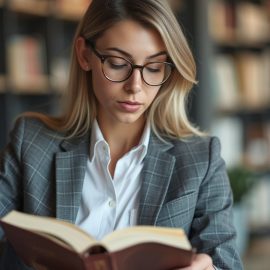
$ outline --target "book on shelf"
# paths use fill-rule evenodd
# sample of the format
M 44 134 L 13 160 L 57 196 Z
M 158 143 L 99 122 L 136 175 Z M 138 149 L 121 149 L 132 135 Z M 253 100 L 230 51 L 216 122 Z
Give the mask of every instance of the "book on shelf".
M 212 67 L 213 83 L 215 99 L 218 109 L 222 111 L 232 111 L 240 109 L 246 109 L 250 110 L 269 107 L 270 101 L 270 90 L 269 92 L 270 84 L 270 49 L 264 49 L 259 52 L 247 51 L 249 50 L 238 52 L 233 54 L 221 53 L 214 57 Z
M 244 150 L 243 145 L 244 127 L 243 123 L 239 118 L 235 117 L 225 116 L 218 117 L 212 122 L 211 127 L 211 134 L 220 138 L 221 144 L 221 155 L 226 163 L 227 167 L 233 167 L 239 164 L 242 164 L 243 160 L 243 154 Z
M 269 77 L 270 71 L 270 51 L 269 47 L 263 51 L 261 58 L 262 60 L 262 68 L 263 84 L 262 95 L 262 99 L 264 99 L 265 104 L 269 109 L 270 105 L 270 75 Z
M 195 253 L 182 229 L 147 226 L 136 226 L 114 231 L 106 236 L 102 240 L 97 241 L 85 232 L 74 225 L 66 222 L 47 217 L 36 216 L 15 211 L 12 211 L 0 220 L 2 227 L 8 240 L 14 248 L 16 252 L 27 265 L 44 269 L 57 270 L 61 269 L 70 270 L 139 270 L 153 270 L 174 269 L 184 267 L 190 265 Z
M 267 81 L 269 76 L 270 71 L 268 66 L 267 68 L 264 58 L 264 54 L 256 52 L 240 52 L 236 57 L 236 62 L 238 73 L 239 85 L 243 104 L 249 108 L 258 108 L 269 104 L 269 85 L 267 85 Z M 268 70 L 266 73 L 266 68 Z
M 8 78 L 8 83 L 11 88 L 14 92 L 27 93 L 42 93 L 47 91 L 49 86 L 49 82 L 48 77 L 45 73 L 45 59 L 46 59 L 43 39 L 40 37 L 21 35 L 18 34 L 10 37 L 7 41 L 7 56 Z
M 235 44 L 236 41 L 238 45 L 239 44 L 257 44 L 264 43 L 269 41 L 269 22 L 267 10 L 263 4 L 260 5 L 249 1 L 232 1 L 216 0 L 214 1 L 209 1 L 208 11 L 209 31 L 213 39 L 218 42 L 221 43 Z
M 74 20 L 79 20 L 82 16 L 90 4 L 92 0 L 56 0 L 54 4 L 55 5 L 54 7 L 55 15 L 60 18 Z
M 61 93 L 65 92 L 66 89 L 68 84 L 68 77 L 69 71 L 70 61 L 68 57 L 54 57 L 56 58 L 52 59 L 50 67 L 50 82 L 52 86 L 52 87 L 56 92 Z
M 268 170 L 270 167 L 270 126 L 270 122 L 252 122 L 246 127 L 245 138 L 246 136 L 245 150 L 244 161 L 247 166 L 252 168 L 256 170 L 264 170 L 264 169 Z
M 9 0 L 8 2 L 8 6 L 11 10 L 19 12 L 37 15 L 43 16 L 47 16 L 49 13 L 50 1 L 48 0 Z
M 219 110 L 232 110 L 236 108 L 239 104 L 240 98 L 239 93 L 239 89 L 237 73 L 235 62 L 235 60 L 233 56 L 229 54 L 220 54 L 215 57 L 213 61 L 212 70 L 214 86 L 214 94 L 217 106 Z
M 270 218 L 270 183 L 269 178 L 266 174 L 261 176 L 256 179 L 256 183 L 251 191 L 251 192 L 246 199 L 246 205 L 248 206 L 246 210 L 249 214 L 248 217 L 248 221 L 247 221 L 249 225 L 250 231 L 260 231 L 260 229 L 262 229 L 269 228 Z
M 235 25 L 236 23 L 235 18 L 235 14 L 234 9 L 232 4 L 227 1 L 221 0 L 218 0 L 214 1 L 209 1 L 208 8 L 208 19 L 209 31 L 211 36 L 214 40 L 215 41 L 219 43 L 229 43 L 234 40 L 235 40 Z
M 237 3 L 236 8 L 236 16 L 237 20 L 236 35 L 238 40 L 242 43 L 263 43 L 269 41 L 269 26 L 270 26 L 267 12 L 264 6 L 249 2 L 245 1 L 246 2 L 241 2 Z
M 0 75 L 0 93 L 3 92 L 7 91 L 5 90 L 6 88 L 6 84 L 5 75 L 1 74 Z

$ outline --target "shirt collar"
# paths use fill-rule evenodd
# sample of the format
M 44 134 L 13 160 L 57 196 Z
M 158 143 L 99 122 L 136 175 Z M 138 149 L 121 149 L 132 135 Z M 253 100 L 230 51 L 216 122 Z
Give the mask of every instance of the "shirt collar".
M 95 155 L 95 150 L 99 142 L 103 142 L 107 144 L 99 127 L 97 120 L 95 119 L 93 123 L 91 131 L 90 148 L 90 161 L 92 161 Z
M 102 142 L 108 146 L 107 142 L 105 140 L 98 124 L 97 120 L 95 119 L 93 123 L 91 131 L 90 148 L 90 161 L 92 161 L 95 156 L 96 150 L 97 145 L 101 142 Z M 142 149 L 141 161 L 144 158 L 147 152 L 148 147 L 150 138 L 150 125 L 149 121 L 147 121 L 142 135 L 138 145 L 131 150 Z
M 148 147 L 150 138 L 150 124 L 148 120 L 145 125 L 145 127 L 139 143 L 135 148 L 141 148 L 142 150 L 142 154 L 140 160 L 141 162 L 145 156 L 147 152 Z

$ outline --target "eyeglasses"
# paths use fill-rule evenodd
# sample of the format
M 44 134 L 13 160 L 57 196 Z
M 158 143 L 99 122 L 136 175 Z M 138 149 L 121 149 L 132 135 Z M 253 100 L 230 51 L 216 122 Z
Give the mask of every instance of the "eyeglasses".
M 102 71 L 104 75 L 109 81 L 116 82 L 122 82 L 128 80 L 132 74 L 135 69 L 139 69 L 143 80 L 145 83 L 151 86 L 159 86 L 165 83 L 169 78 L 174 68 L 174 64 L 169 62 L 165 62 L 157 61 L 149 62 L 143 65 L 136 65 L 132 63 L 128 60 L 122 57 L 107 55 L 100 54 L 96 49 L 92 41 L 85 38 L 86 44 L 90 46 L 97 57 L 101 60 L 102 66 Z

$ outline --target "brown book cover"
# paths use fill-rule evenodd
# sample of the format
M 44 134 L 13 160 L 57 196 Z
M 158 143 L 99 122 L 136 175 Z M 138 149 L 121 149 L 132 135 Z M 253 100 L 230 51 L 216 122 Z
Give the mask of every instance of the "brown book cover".
M 154 227 L 148 226 L 137 226 L 119 230 L 112 233 L 100 241 L 96 241 L 78 228 L 71 224 L 51 218 L 34 216 L 13 211 L 0 220 L 0 223 L 5 232 L 7 238 L 13 246 L 17 254 L 27 265 L 43 270 L 57 270 L 61 269 L 70 270 L 139 270 L 159 270 L 174 269 L 190 265 L 195 252 L 191 247 L 182 229 Z M 77 243 L 72 243 L 73 239 L 77 239 Z M 87 241 L 90 243 L 86 246 Z

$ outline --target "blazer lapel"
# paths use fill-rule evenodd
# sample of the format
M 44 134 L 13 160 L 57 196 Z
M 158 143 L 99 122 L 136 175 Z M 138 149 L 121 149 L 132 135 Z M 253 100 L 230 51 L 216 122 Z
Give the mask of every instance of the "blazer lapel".
M 56 154 L 56 217 L 59 219 L 66 220 L 74 223 L 76 218 L 77 212 L 79 208 L 81 198 L 81 194 L 86 167 L 87 160 L 89 153 L 89 138 L 85 136 L 72 141 L 66 140 L 62 142 L 62 147 L 65 152 L 60 152 Z
M 139 218 L 138 223 L 142 225 L 155 225 L 157 220 L 158 215 L 165 198 L 168 188 L 173 170 L 175 162 L 175 157 L 165 152 L 173 146 L 173 145 L 169 143 L 164 143 L 154 136 L 152 135 L 150 139 L 149 144 L 148 151 L 144 163 L 144 168 L 142 174 L 142 185 L 140 202 L 139 209 Z

